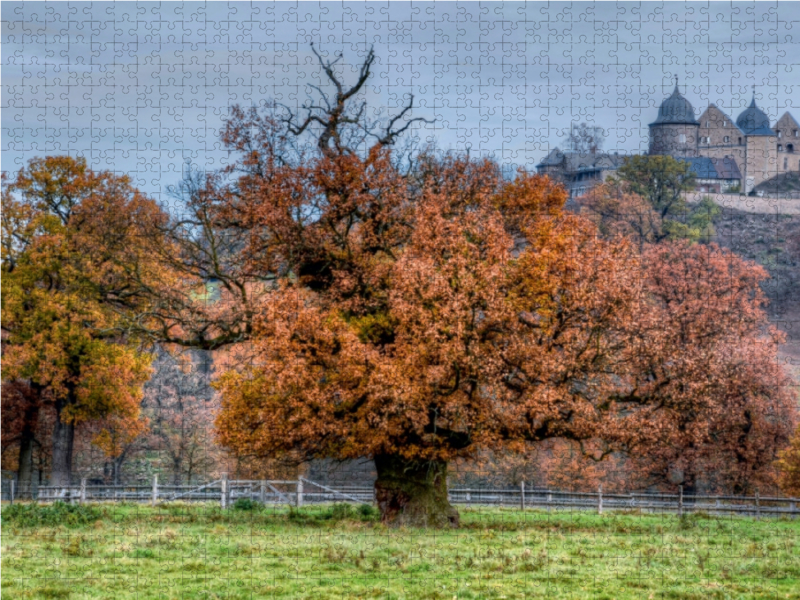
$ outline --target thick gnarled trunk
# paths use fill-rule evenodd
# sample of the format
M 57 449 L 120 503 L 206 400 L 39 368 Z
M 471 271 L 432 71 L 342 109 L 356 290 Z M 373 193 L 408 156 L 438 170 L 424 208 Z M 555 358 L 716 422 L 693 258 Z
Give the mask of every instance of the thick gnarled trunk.
M 62 420 L 62 412 L 65 407 L 66 403 L 59 402 L 56 407 L 57 412 L 55 426 L 53 432 L 51 480 L 51 485 L 56 486 L 69 486 L 71 482 L 73 451 L 74 441 L 74 423 L 64 423 Z
M 411 527 L 438 528 L 459 527 L 459 512 L 449 503 L 447 488 L 447 463 L 439 461 L 433 462 L 410 462 L 398 456 L 375 456 L 377 479 L 375 485 L 376 498 L 381 514 L 382 523 L 394 527 L 406 526 Z

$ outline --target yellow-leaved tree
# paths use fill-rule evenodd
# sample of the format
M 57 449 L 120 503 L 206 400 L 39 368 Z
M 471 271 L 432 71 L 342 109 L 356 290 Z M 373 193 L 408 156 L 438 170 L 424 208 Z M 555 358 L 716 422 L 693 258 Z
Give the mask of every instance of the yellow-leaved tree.
M 157 205 L 132 187 L 128 178 L 105 172 L 93 172 L 83 159 L 60 156 L 34 159 L 4 186 L 2 198 L 2 321 L 4 350 L 2 360 L 4 382 L 24 382 L 33 393 L 3 396 L 3 417 L 21 411 L 35 418 L 40 408 L 53 409 L 51 484 L 56 485 L 70 484 L 75 426 L 90 421 L 102 425 L 93 441 L 112 457 L 125 441 L 139 434 L 146 423 L 140 418 L 141 387 L 150 375 L 150 356 L 133 348 L 116 326 L 121 306 L 136 306 L 135 290 L 130 284 L 130 272 L 147 271 L 144 231 L 165 217 Z M 21 454 L 30 440 L 20 439 Z

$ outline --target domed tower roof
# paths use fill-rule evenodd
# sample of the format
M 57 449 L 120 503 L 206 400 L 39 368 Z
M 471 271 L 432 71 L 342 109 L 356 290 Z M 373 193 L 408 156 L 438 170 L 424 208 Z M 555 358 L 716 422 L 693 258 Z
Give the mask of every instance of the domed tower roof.
M 663 101 L 660 107 L 657 119 L 650 125 L 669 124 L 680 124 L 699 125 L 695 118 L 693 108 L 689 101 L 679 93 L 677 79 L 673 94 Z
M 770 127 L 769 117 L 755 105 L 755 88 L 750 106 L 741 113 L 736 121 L 736 125 L 747 135 L 776 135 Z

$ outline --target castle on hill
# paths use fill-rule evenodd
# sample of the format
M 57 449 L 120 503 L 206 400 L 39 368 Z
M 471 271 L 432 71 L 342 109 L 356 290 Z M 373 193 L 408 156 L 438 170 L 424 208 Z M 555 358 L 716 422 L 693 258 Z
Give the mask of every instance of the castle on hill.
M 789 172 L 800 172 L 800 125 L 787 110 L 772 126 L 768 116 L 756 105 L 754 88 L 751 104 L 734 120 L 713 103 L 697 119 L 691 103 L 680 93 L 676 80 L 675 90 L 661 103 L 656 120 L 649 124 L 648 155 L 667 155 L 688 162 L 697 179 L 697 191 L 722 192 L 741 191 L 748 194 L 761 183 Z M 572 196 L 581 195 L 593 186 L 615 172 L 622 162 L 622 157 L 616 154 L 563 152 L 556 147 L 536 168 L 538 172 L 548 174 L 562 180 L 568 187 Z

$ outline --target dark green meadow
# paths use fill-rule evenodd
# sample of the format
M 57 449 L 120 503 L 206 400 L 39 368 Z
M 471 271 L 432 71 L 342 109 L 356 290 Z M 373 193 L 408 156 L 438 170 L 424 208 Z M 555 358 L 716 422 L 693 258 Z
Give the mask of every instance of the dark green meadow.
M 173 503 L 154 508 L 136 505 L 41 506 L 18 504 L 2 507 L 2 600 L 30 598 L 88 600 L 315 598 L 447 599 L 578 598 L 619 599 L 800 598 L 800 521 L 736 518 L 611 513 L 601 516 L 587 512 L 555 512 L 494 509 L 461 509 L 463 527 L 453 531 L 389 530 L 379 523 L 372 507 L 326 506 L 299 510 L 245 505 L 224 512 L 215 506 Z

